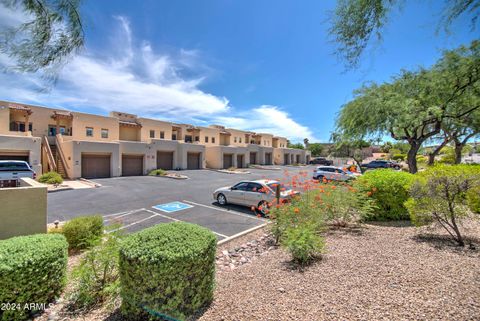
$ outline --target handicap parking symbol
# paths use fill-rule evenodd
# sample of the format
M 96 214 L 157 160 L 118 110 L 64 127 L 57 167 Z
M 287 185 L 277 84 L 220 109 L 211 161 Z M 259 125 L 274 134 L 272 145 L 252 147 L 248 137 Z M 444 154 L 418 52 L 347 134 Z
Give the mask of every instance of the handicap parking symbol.
M 157 209 L 161 211 L 169 213 L 187 209 L 194 207 L 191 205 L 180 202 L 176 201 L 178 202 L 173 202 L 162 204 L 156 205 L 152 207 L 156 209 Z

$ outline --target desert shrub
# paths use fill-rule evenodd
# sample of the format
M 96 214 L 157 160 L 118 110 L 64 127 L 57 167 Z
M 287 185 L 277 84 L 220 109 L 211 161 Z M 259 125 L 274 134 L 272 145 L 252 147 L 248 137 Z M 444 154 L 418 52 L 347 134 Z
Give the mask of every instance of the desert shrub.
M 70 249 L 76 250 L 80 250 L 84 249 L 89 248 L 97 244 L 101 238 L 104 230 L 103 219 L 100 215 L 95 215 L 93 216 L 88 216 L 75 218 L 65 223 L 62 228 L 64 234 L 68 242 Z
M 392 155 L 391 159 L 393 160 L 400 161 L 404 161 L 406 159 L 406 155 L 404 154 L 395 154 L 393 155 Z
M 167 174 L 167 172 L 165 170 L 161 169 L 156 169 L 151 171 L 150 171 L 148 175 L 151 176 L 163 176 Z
M 396 171 L 389 169 L 379 169 L 367 172 L 362 176 L 358 177 L 354 184 L 354 188 L 360 193 L 367 196 L 372 199 L 376 209 L 370 213 L 368 213 L 363 217 L 367 220 L 396 220 L 409 219 L 408 212 L 403 203 L 409 198 L 408 187 L 414 178 L 414 175 L 406 172 Z
M 405 204 L 408 209 L 413 223 L 418 226 L 429 224 L 433 222 L 440 224 L 460 246 L 464 246 L 464 240 L 458 225 L 461 219 L 468 215 L 469 211 L 466 205 L 467 194 L 472 190 L 480 187 L 480 170 L 479 166 L 459 165 L 452 166 L 446 165 L 437 165 L 417 174 L 415 181 L 411 184 L 410 191 L 411 198 Z
M 294 261 L 301 265 L 307 264 L 324 251 L 325 243 L 323 236 L 313 226 L 305 225 L 293 227 L 287 228 L 283 239 L 282 244 L 291 254 Z
M 64 236 L 56 234 L 37 234 L 37 235 L 14 237 L 0 242 L 0 304 L 15 304 L 15 309 L 0 309 L 0 319 L 5 321 L 30 319 L 37 310 L 24 309 L 25 305 L 30 303 L 45 304 L 51 303 L 62 291 L 66 282 L 67 250 L 68 245 Z
M 38 181 L 42 183 L 51 184 L 61 184 L 63 181 L 63 179 L 61 175 L 56 172 L 53 171 L 42 174 L 39 178 Z
M 477 188 L 473 188 L 467 192 L 467 203 L 469 206 L 472 212 L 480 214 L 480 187 L 475 187 Z
M 71 274 L 71 279 L 73 284 L 73 288 L 68 295 L 71 304 L 70 308 L 77 309 L 88 309 L 100 303 L 109 302 L 118 297 L 120 290 L 120 285 L 118 267 L 118 261 L 120 242 L 123 235 L 118 231 L 113 230 L 106 234 L 101 243 L 90 250 L 85 255 L 81 260 L 80 264 L 74 268 Z
M 119 258 L 122 305 L 121 309 L 123 314 L 133 318 L 144 320 L 152 320 L 176 318 L 184 319 L 213 300 L 213 295 L 215 271 L 216 237 L 212 232 L 200 226 L 181 222 L 160 224 L 131 235 L 125 238 L 121 245 Z

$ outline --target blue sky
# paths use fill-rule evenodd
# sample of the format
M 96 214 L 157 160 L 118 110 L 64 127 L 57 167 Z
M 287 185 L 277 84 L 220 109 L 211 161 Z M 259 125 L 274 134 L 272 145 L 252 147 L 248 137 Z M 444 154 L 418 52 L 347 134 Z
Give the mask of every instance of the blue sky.
M 438 17 L 443 1 L 406 1 L 401 11 L 395 9 L 386 28 L 382 44 L 373 43 L 367 51 L 358 70 L 345 72 L 344 67 L 333 54 L 335 47 L 328 35 L 328 13 L 335 7 L 335 1 L 221 0 L 199 1 L 106 1 L 85 0 L 82 10 L 86 34 L 86 47 L 65 68 L 56 87 L 48 92 L 38 92 L 41 83 L 37 75 L 29 75 L 6 73 L 0 74 L 0 99 L 67 108 L 78 111 L 106 114 L 111 110 L 125 111 L 148 117 L 205 125 L 213 123 L 261 132 L 268 131 L 301 142 L 306 136 L 312 141 L 327 141 L 334 126 L 335 116 L 341 106 L 352 97 L 352 91 L 366 81 L 386 81 L 403 68 L 410 69 L 433 64 L 440 56 L 440 51 L 469 43 L 477 34 L 470 31 L 470 21 L 467 15 L 454 24 L 450 35 L 436 34 Z M 0 15 L 3 25 L 13 25 L 28 18 L 19 13 L 2 9 Z M 10 58 L 0 55 L 0 65 L 5 66 L 12 63 Z

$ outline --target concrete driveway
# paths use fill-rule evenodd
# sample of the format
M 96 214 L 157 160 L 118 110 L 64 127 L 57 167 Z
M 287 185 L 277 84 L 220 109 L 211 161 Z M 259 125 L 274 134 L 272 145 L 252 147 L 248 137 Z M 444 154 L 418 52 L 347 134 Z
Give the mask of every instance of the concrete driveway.
M 249 169 L 250 174 L 229 174 L 208 170 L 185 170 L 180 173 L 189 176 L 188 180 L 178 180 L 160 177 L 141 176 L 133 177 L 123 177 L 93 180 L 103 185 L 102 187 L 93 189 L 74 190 L 48 194 L 48 223 L 58 220 L 63 221 L 80 216 L 98 214 L 104 216 L 106 224 L 120 223 L 127 232 L 134 232 L 156 224 L 177 221 L 191 222 L 208 228 L 214 232 L 219 239 L 227 238 L 265 223 L 265 219 L 256 217 L 249 208 L 231 205 L 221 207 L 212 199 L 212 192 L 219 187 L 232 185 L 242 180 L 250 180 L 266 178 L 271 179 L 283 179 L 286 170 L 290 175 L 298 174 L 301 170 L 311 173 L 313 167 L 282 167 L 282 170 L 271 170 Z

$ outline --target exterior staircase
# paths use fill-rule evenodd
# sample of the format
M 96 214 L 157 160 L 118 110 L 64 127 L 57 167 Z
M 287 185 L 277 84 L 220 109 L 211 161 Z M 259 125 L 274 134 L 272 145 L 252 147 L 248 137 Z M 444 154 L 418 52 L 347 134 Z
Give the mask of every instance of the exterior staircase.
M 50 145 L 50 149 L 52 153 L 53 158 L 55 161 L 57 168 L 57 173 L 59 173 L 62 177 L 63 178 L 67 178 L 66 169 L 65 171 L 65 166 L 63 163 L 62 159 L 59 157 L 56 145 Z

